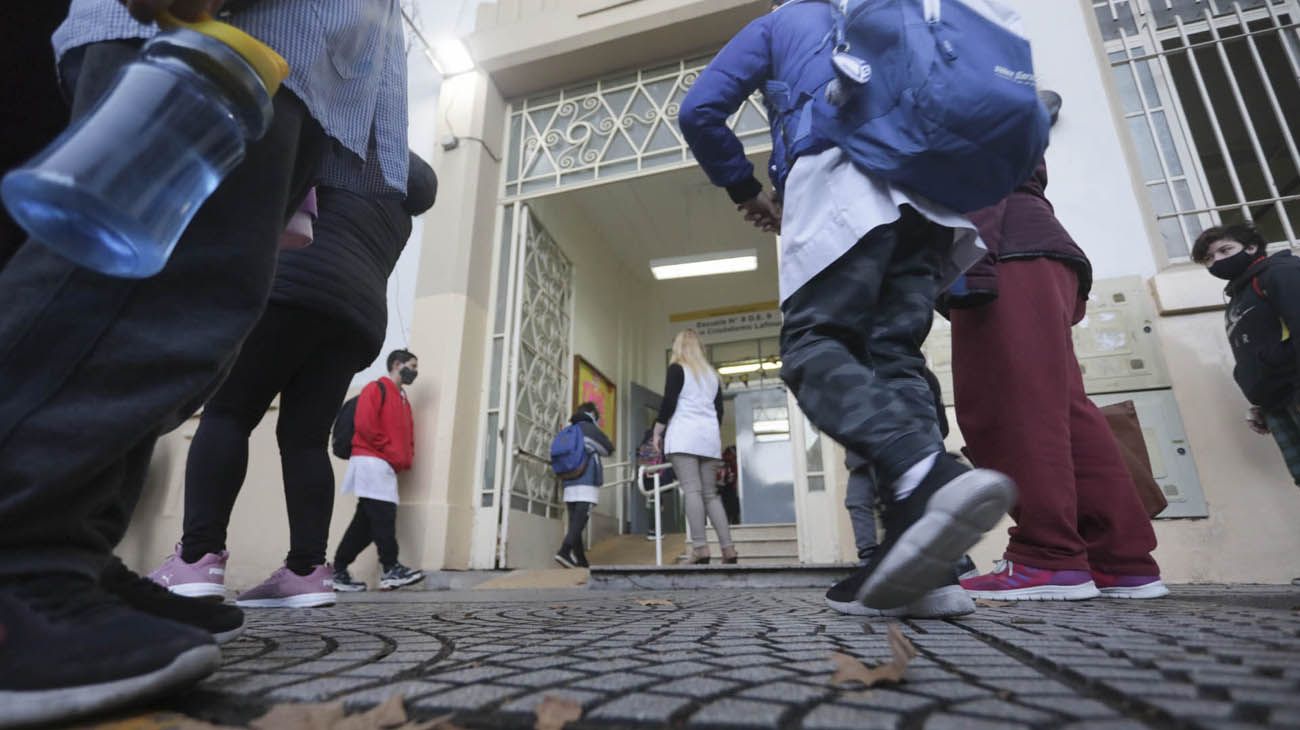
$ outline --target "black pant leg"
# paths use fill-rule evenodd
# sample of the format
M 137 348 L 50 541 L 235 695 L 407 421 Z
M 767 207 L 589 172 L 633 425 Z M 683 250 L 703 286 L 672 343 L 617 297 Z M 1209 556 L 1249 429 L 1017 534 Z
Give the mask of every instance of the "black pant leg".
M 304 330 L 291 312 L 281 307 L 269 306 L 243 345 L 229 376 L 206 406 L 188 453 L 186 466 L 184 532 L 182 539 L 182 557 L 191 563 L 207 553 L 217 553 L 225 549 L 227 532 L 233 507 L 246 477 L 250 436 L 285 383 L 301 364 L 304 349 L 311 345 L 311 333 Z
M 336 570 L 345 570 L 354 562 L 356 558 L 371 542 L 371 522 L 362 497 L 358 502 L 354 516 L 340 541 L 339 545 L 336 551 L 333 565 Z
M 369 519 L 371 535 L 376 546 L 381 567 L 386 571 L 398 564 L 398 544 L 396 538 L 396 511 L 397 507 L 395 503 L 367 498 L 362 498 L 358 501 L 364 508 Z
M 111 278 L 77 267 L 40 245 L 24 245 L 0 274 L 0 391 L 7 394 L 0 408 L 0 569 L 11 574 L 59 569 L 97 573 L 108 559 L 143 484 L 143 471 L 119 469 L 118 462 L 188 417 L 217 388 L 264 306 L 272 278 L 278 238 L 292 205 L 310 184 L 310 168 L 302 159 L 319 160 L 324 134 L 297 98 L 284 89 L 275 98 L 275 121 L 265 138 L 249 146 L 245 159 L 202 206 L 162 273 L 140 281 Z M 77 83 L 73 114 L 80 113 L 111 82 L 113 71 L 134 56 L 128 44 L 103 43 L 87 47 L 84 72 Z M 105 474 L 132 473 L 130 482 L 106 479 Z
M 290 569 L 301 574 L 324 562 L 334 498 L 334 474 L 328 449 L 328 438 L 335 417 L 346 395 L 358 358 L 356 346 L 337 334 L 340 326 L 324 315 L 306 310 L 282 307 L 273 303 L 268 309 L 283 309 L 302 331 L 312 333 L 313 346 L 303 349 L 301 363 L 282 391 L 276 432 L 280 453 L 290 531 L 290 547 L 285 562 Z
M 892 261 L 897 257 L 911 262 L 914 248 L 928 249 L 933 243 L 932 230 L 912 220 L 920 217 L 909 210 L 900 221 L 874 229 L 845 254 L 788 298 L 782 307 L 785 316 L 781 338 L 783 363 L 782 376 L 811 422 L 847 448 L 866 457 L 876 465 L 883 485 L 892 484 L 904 471 L 928 454 L 943 450 L 931 435 L 938 432 L 932 400 L 923 408 L 898 398 L 898 391 L 876 372 L 869 346 L 878 331 L 913 330 L 922 318 L 928 330 L 934 299 L 909 293 L 899 302 L 891 300 L 902 296 L 887 287 Z M 885 312 L 907 315 L 909 321 L 895 325 L 881 321 Z M 919 356 L 924 335 L 905 345 Z
M 24 163 L 52 141 L 67 124 L 69 109 L 60 92 L 50 37 L 68 14 L 70 0 L 44 0 L 34 3 L 7 3 L 4 9 L 4 24 L 0 28 L 0 68 L 5 69 L 5 83 L 0 86 L 0 175 Z M 0 205 L 0 269 L 26 240 L 26 233 L 10 217 L 4 207 Z
M 589 519 L 590 503 L 584 502 L 568 502 L 566 506 L 568 510 L 569 524 L 563 544 L 564 548 L 572 549 L 577 553 L 584 550 L 583 541 L 583 532 Z

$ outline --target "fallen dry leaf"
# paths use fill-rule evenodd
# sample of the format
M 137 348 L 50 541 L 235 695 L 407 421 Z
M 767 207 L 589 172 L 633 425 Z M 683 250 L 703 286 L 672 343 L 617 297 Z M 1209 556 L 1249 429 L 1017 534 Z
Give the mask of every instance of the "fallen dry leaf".
M 978 599 L 974 601 L 975 605 L 980 607 L 995 608 L 1014 606 L 1016 602 L 1000 601 L 985 599 Z
M 643 606 L 662 606 L 675 607 L 675 604 L 670 600 L 666 599 L 654 598 L 647 599 L 641 598 L 643 599 L 636 599 L 637 603 Z
M 455 714 L 448 714 L 423 723 L 415 723 L 404 726 L 401 730 L 464 730 L 462 727 L 451 722 Z
M 351 715 L 343 718 L 332 726 L 330 730 L 385 730 L 404 726 L 407 722 L 407 716 L 404 707 L 403 697 L 399 694 L 393 694 L 384 703 L 364 713 Z
M 535 710 L 536 717 L 535 730 L 562 730 L 568 723 L 576 721 L 582 717 L 582 709 L 579 703 L 571 699 L 558 696 L 547 695 Z
M 564 604 L 556 604 L 548 606 L 549 609 L 554 610 L 561 610 L 571 608 L 571 606 Z
M 345 716 L 342 702 L 315 704 L 281 704 L 273 706 L 266 714 L 250 723 L 250 727 L 256 730 L 332 730 Z
M 187 716 L 171 712 L 152 712 L 114 720 L 81 725 L 68 726 L 68 730 L 239 730 L 228 726 L 221 726 L 194 719 Z
M 890 624 L 887 637 L 892 659 L 874 667 L 869 668 L 856 658 L 840 653 L 832 653 L 831 660 L 836 666 L 836 671 L 831 680 L 831 684 L 837 686 L 855 682 L 869 688 L 882 683 L 897 683 L 902 681 L 907 665 L 917 654 L 915 647 L 896 625 Z

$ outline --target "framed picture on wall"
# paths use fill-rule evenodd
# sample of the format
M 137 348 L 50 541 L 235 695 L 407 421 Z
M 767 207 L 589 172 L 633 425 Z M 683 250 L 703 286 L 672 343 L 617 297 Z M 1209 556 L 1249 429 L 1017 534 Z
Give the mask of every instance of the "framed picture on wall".
M 586 401 L 595 403 L 600 414 L 599 427 L 617 444 L 617 396 L 615 383 L 608 378 L 596 368 L 580 356 L 574 355 L 574 373 L 573 410 Z

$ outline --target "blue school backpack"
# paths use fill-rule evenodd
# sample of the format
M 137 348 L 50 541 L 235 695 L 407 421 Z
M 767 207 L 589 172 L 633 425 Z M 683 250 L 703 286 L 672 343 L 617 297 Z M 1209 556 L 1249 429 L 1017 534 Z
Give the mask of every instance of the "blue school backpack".
M 553 440 L 551 446 L 551 465 L 553 472 L 563 480 L 573 479 L 581 476 L 586 469 L 588 457 L 586 446 L 585 436 L 580 424 L 575 423 L 568 426 L 560 431 Z
M 817 0 L 834 6 L 833 46 L 816 56 L 812 63 L 829 63 L 831 69 L 819 69 L 826 81 L 820 94 L 798 100 L 783 125 L 791 149 L 815 127 L 821 134 L 843 149 L 853 161 L 873 174 L 961 213 L 973 211 L 996 203 L 1029 178 L 1047 148 L 1050 129 L 1050 116 L 1038 97 L 1029 41 L 1018 33 L 1019 16 L 996 0 Z

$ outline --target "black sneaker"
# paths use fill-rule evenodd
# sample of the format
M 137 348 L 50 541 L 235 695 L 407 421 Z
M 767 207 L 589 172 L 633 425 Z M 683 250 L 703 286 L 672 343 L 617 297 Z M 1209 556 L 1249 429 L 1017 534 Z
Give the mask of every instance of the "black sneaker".
M 859 616 L 925 619 L 944 619 L 967 615 L 975 611 L 975 604 L 959 583 L 954 575 L 948 583 L 923 594 L 915 600 L 901 607 L 886 609 L 871 608 L 862 604 L 856 596 L 868 574 L 866 568 L 862 567 L 827 591 L 825 598 L 827 606 L 840 613 Z
M 870 608 L 887 609 L 903 607 L 935 589 L 947 585 L 954 576 L 954 565 L 985 533 L 996 525 L 1015 503 L 1017 489 L 1009 477 L 994 471 L 968 468 L 946 453 L 940 453 L 930 471 L 912 493 L 901 502 L 888 502 L 882 519 L 887 538 L 864 569 L 865 575 L 856 592 L 857 600 Z
M 969 555 L 965 555 L 958 561 L 956 569 L 958 578 L 962 580 L 977 577 L 981 574 L 973 560 Z
M 574 568 L 578 567 L 577 559 L 573 554 L 571 549 L 563 546 L 554 556 L 554 560 L 565 568 Z
M 353 579 L 348 570 L 344 569 L 341 570 L 337 569 L 334 571 L 332 584 L 335 591 L 342 592 L 363 592 L 368 590 L 367 584 Z
M 245 623 L 243 611 L 236 607 L 213 601 L 187 597 L 173 593 L 158 584 L 131 571 L 116 559 L 105 571 L 101 579 L 101 585 L 106 591 L 122 600 L 130 607 L 153 616 L 178 622 L 209 632 L 219 644 L 229 643 L 243 633 Z
M 183 689 L 212 673 L 220 666 L 221 653 L 209 632 L 139 612 L 103 590 L 90 577 L 68 574 L 0 578 L 0 727 L 65 721 Z
M 398 562 L 391 568 L 383 572 L 380 583 L 381 590 L 391 590 L 423 581 L 424 575 L 422 571 L 410 569 Z

